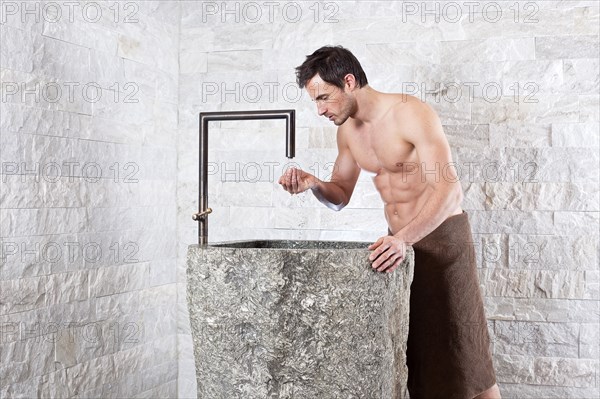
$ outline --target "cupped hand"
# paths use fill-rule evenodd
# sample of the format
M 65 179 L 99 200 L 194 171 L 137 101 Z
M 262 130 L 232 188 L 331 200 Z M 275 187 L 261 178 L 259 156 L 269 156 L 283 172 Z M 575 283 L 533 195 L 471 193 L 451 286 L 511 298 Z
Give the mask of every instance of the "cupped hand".
M 406 255 L 407 245 L 405 241 L 395 236 L 385 236 L 380 238 L 374 243 L 367 248 L 374 251 L 369 257 L 369 259 L 372 263 L 372 267 L 378 271 L 390 273 L 394 271 L 403 261 Z
M 283 188 L 283 189 L 292 194 L 297 194 L 305 191 L 314 187 L 317 181 L 316 177 L 300 169 L 294 168 L 290 168 L 279 178 L 278 182 Z

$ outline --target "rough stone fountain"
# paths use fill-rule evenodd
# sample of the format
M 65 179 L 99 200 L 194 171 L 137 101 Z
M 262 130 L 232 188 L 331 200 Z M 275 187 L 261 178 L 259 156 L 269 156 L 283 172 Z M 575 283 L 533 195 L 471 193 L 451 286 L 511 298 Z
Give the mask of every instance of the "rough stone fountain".
M 266 119 L 286 119 L 286 157 L 294 157 L 295 110 L 266 111 L 205 112 L 200 114 L 199 210 L 192 218 L 198 222 L 198 245 L 189 246 L 187 269 L 187 298 L 192 332 L 199 399 L 334 399 L 338 398 L 399 399 L 406 398 L 407 369 L 405 356 L 408 331 L 410 287 L 413 277 L 414 253 L 409 246 L 405 262 L 392 273 L 374 272 L 369 261 L 368 243 L 316 241 L 251 241 L 208 244 L 208 216 L 211 212 L 207 202 L 208 125 L 210 121 Z
M 352 398 L 387 399 L 406 398 L 407 369 L 405 363 L 405 355 L 408 326 L 410 285 L 412 281 L 414 255 L 410 246 L 405 262 L 392 273 L 374 272 L 368 259 L 367 243 L 304 241 L 248 241 L 202 246 L 190 246 L 188 253 L 188 274 L 187 297 L 191 323 L 197 376 L 198 398 L 208 399 L 257 398 L 279 399 Z

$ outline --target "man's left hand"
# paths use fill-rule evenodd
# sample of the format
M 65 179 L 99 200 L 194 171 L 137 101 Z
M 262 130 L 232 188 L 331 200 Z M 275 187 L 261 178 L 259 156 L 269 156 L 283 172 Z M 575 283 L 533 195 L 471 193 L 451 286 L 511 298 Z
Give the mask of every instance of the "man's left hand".
M 400 238 L 393 236 L 385 236 L 380 238 L 374 243 L 367 248 L 374 251 L 369 257 L 369 260 L 372 261 L 372 267 L 378 271 L 388 273 L 392 272 L 401 264 L 405 257 L 407 244 Z

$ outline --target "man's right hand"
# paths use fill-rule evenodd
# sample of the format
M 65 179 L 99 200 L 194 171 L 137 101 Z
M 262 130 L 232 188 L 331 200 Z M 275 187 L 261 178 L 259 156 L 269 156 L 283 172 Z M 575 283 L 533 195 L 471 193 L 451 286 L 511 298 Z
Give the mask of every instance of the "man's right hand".
M 303 192 L 316 186 L 319 180 L 313 175 L 296 168 L 290 168 L 281 176 L 278 182 L 283 188 L 285 190 L 291 194 L 297 194 Z

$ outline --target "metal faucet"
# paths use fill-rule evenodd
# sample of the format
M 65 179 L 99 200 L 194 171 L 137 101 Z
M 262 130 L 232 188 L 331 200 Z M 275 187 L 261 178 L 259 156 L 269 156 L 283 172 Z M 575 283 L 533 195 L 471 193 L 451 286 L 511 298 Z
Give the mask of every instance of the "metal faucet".
M 199 179 L 200 183 L 199 190 L 199 212 L 193 215 L 192 219 L 198 221 L 198 245 L 208 245 L 208 215 L 213 211 L 208 206 L 208 193 L 207 189 L 208 183 L 208 129 L 210 121 L 262 120 L 277 119 L 285 119 L 286 123 L 286 157 L 290 159 L 295 156 L 295 110 L 255 110 L 253 111 L 233 111 L 201 112 L 199 115 L 199 149 L 200 156 L 199 163 Z

